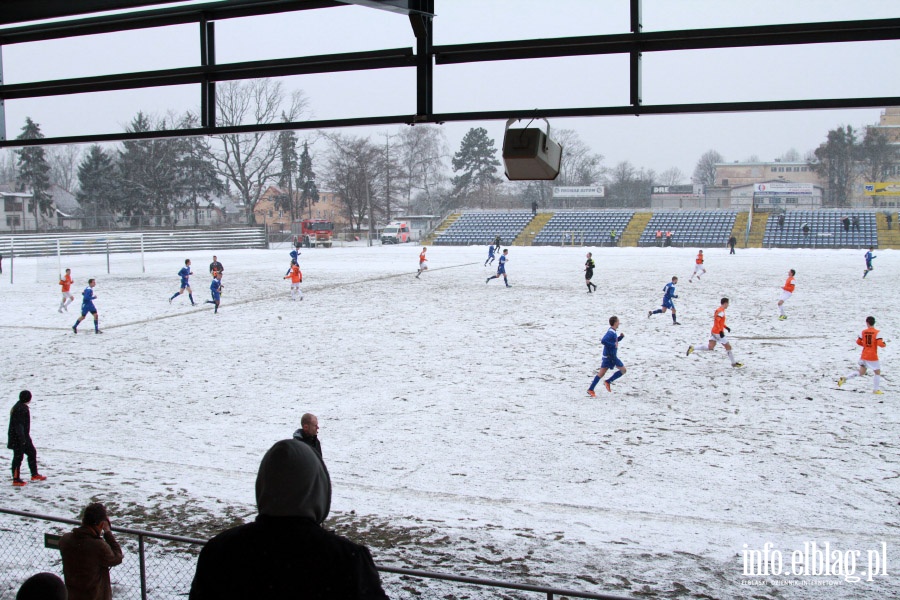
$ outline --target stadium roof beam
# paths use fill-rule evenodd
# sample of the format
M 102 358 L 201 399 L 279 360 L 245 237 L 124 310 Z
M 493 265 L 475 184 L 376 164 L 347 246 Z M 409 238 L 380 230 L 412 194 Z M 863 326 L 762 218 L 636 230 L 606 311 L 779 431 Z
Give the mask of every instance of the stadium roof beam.
M 117 141 L 185 136 L 380 125 L 537 118 L 803 110 L 900 106 L 900 96 L 644 105 L 641 98 L 641 59 L 643 52 L 900 40 L 900 18 L 669 31 L 643 32 L 641 25 L 641 0 L 630 0 L 630 33 L 607 35 L 433 46 L 434 0 L 224 0 L 193 5 L 98 16 L 0 29 L 0 45 L 190 23 L 199 25 L 200 65 L 191 67 L 7 85 L 0 85 L 0 100 L 15 99 L 189 84 L 200 84 L 201 127 L 195 129 L 50 137 L 37 140 L 0 140 L 0 147 Z M 434 65 L 622 53 L 629 58 L 629 105 L 447 113 L 432 114 Z M 216 127 L 215 82 L 220 81 L 415 66 L 416 70 L 416 115 L 378 115 L 369 117 Z M 346 6 L 346 2 L 407 13 L 416 41 L 416 53 L 408 48 L 223 64 L 216 64 L 214 22 L 218 20 L 313 9 Z M 7 21 L 38 14 L 27 10 L 26 4 L 48 4 L 41 17 L 64 16 L 70 2 L 53 1 L 45 3 L 14 0 L 21 10 L 15 14 L 5 13 Z M 81 11 L 84 6 L 122 8 L 121 0 L 86 0 L 74 10 Z M 131 0 L 130 6 L 146 5 L 147 1 Z

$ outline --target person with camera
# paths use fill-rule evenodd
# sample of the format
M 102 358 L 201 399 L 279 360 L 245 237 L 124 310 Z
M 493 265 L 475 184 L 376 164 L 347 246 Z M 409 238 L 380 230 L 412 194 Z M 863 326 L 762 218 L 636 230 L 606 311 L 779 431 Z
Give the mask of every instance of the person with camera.
M 105 506 L 100 503 L 92 503 L 85 508 L 82 517 L 82 525 L 63 535 L 59 542 L 59 548 L 62 559 L 65 584 L 68 591 L 69 600 L 111 600 L 112 594 L 109 569 L 123 562 L 123 553 L 111 530 L 111 525 Z

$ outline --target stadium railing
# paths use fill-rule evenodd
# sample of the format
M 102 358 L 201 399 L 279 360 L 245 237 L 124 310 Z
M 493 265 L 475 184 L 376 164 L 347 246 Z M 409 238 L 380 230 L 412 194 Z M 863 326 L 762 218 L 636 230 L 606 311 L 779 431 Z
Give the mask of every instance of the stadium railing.
M 124 553 L 124 559 L 122 564 L 110 570 L 114 599 L 140 599 L 183 598 L 188 595 L 196 566 L 196 559 L 205 540 L 122 527 L 112 526 Z M 10 509 L 0 508 L 0 580 L 0 599 L 15 598 L 18 588 L 25 579 L 38 572 L 53 572 L 62 576 L 62 565 L 58 547 L 59 536 L 80 523 L 76 520 Z M 549 600 L 563 597 L 596 600 L 630 600 L 622 596 L 561 589 L 536 585 L 512 583 L 479 578 L 408 569 L 379 566 L 378 570 L 382 573 L 491 588 L 539 593 Z M 383 582 L 389 596 L 397 597 L 392 595 L 389 582 Z

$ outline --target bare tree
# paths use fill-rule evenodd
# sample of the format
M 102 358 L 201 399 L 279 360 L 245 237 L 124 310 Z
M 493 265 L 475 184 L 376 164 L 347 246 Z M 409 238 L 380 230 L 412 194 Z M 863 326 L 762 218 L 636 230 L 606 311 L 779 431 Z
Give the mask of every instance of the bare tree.
M 885 182 L 894 167 L 900 161 L 900 153 L 895 145 L 892 145 L 884 133 L 874 128 L 868 128 L 865 136 L 859 147 L 858 156 L 864 170 L 864 175 L 869 182 Z
M 383 169 L 383 149 L 373 144 L 368 138 L 347 136 L 334 133 L 324 134 L 330 143 L 327 157 L 328 183 L 339 196 L 343 204 L 352 229 L 359 231 L 364 220 L 374 223 L 382 198 L 380 191 Z
M 686 180 L 686 175 L 675 166 L 660 173 L 655 183 L 666 186 L 670 186 L 682 184 Z
M 417 125 L 412 127 L 405 127 L 398 132 L 398 161 L 400 169 L 400 176 L 396 183 L 408 211 L 414 197 L 424 202 L 431 214 L 436 213 L 436 189 L 448 181 L 447 159 L 450 153 L 443 130 L 437 126 Z
M 700 158 L 695 168 L 693 175 L 694 182 L 709 186 L 715 185 L 716 177 L 716 163 L 724 163 L 725 159 L 721 154 L 714 150 L 707 150 Z
M 802 159 L 800 154 L 795 148 L 791 148 L 780 156 L 779 159 L 782 162 L 801 162 Z
M 580 137 L 577 132 L 571 129 L 560 129 L 551 131 L 552 138 L 561 145 L 563 150 L 559 176 L 552 184 L 556 186 L 585 186 L 599 183 L 607 170 L 602 165 L 603 155 L 594 152 Z
M 5 183 L 14 184 L 18 177 L 17 160 L 17 156 L 14 149 L 6 149 L 0 156 L 0 183 Z
M 82 158 L 82 148 L 77 145 L 71 144 L 51 147 L 47 149 L 47 159 L 50 166 L 50 178 L 52 183 L 74 194 L 78 183 L 78 168 Z
M 833 205 L 841 207 L 849 205 L 852 184 L 854 176 L 854 161 L 858 153 L 856 132 L 850 125 L 839 127 L 828 132 L 826 141 L 815 150 L 816 161 L 810 165 L 826 182 L 827 201 Z
M 280 152 L 279 135 L 270 133 L 258 132 L 246 134 L 229 134 L 216 136 L 220 146 L 212 151 L 218 173 L 234 187 L 247 207 L 251 219 L 262 194 L 269 185 L 277 180 L 282 168 L 279 160 Z M 280 119 L 288 121 L 299 120 L 305 111 L 308 102 L 302 92 L 295 91 L 288 95 L 280 82 L 269 79 L 225 82 L 217 86 L 217 105 L 219 120 L 218 124 L 222 126 L 232 126 L 249 123 L 260 124 L 274 123 Z

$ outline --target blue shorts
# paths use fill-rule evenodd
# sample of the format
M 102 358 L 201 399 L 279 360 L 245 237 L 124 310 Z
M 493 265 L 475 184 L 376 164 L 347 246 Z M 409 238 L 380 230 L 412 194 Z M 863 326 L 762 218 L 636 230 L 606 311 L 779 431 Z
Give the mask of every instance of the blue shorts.
M 504 267 L 500 267 L 499 269 L 498 267 L 497 274 L 498 276 L 503 275 L 505 275 L 505 269 Z
M 211 292 L 213 302 L 219 302 L 220 300 L 220 292 Z
M 83 303 L 81 309 L 81 316 L 83 317 L 87 315 L 88 313 L 97 314 L 97 311 L 95 307 L 92 303 L 90 304 Z
M 190 287 L 188 281 L 183 279 L 181 282 L 181 285 L 180 289 L 183 290 Z
M 668 309 L 675 310 L 675 308 L 674 304 L 670 298 L 666 297 L 664 297 L 662 303 L 662 307 Z
M 609 369 L 612 368 L 620 368 L 625 366 L 622 361 L 617 358 L 612 359 L 605 357 L 602 358 L 601 368 Z

